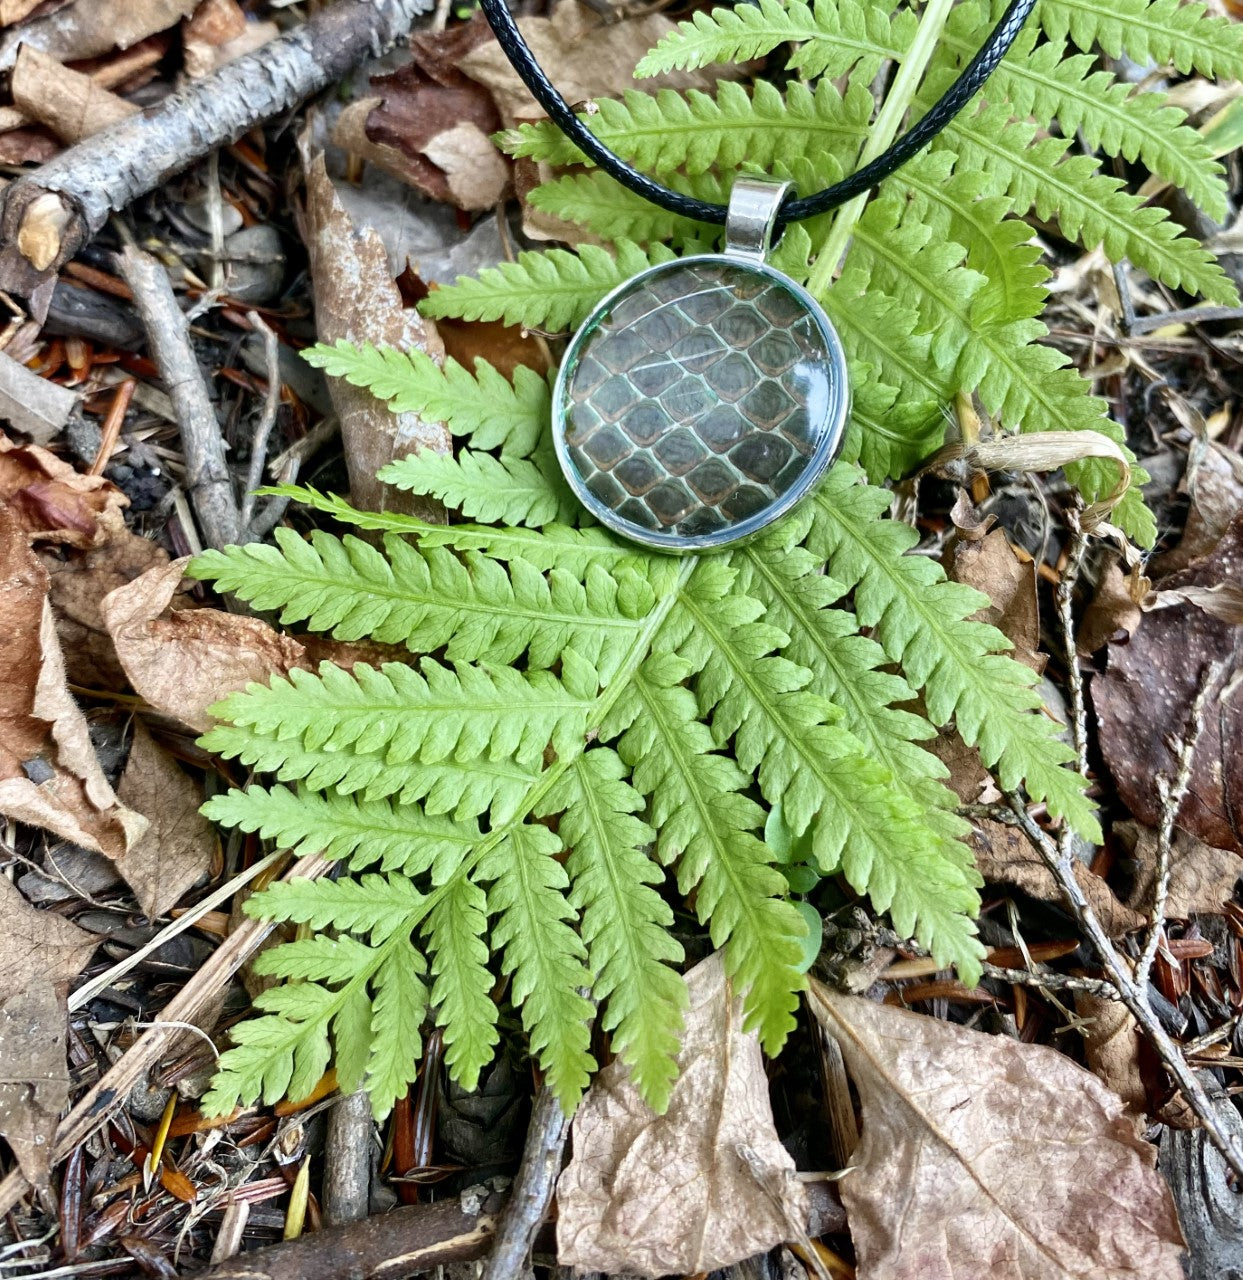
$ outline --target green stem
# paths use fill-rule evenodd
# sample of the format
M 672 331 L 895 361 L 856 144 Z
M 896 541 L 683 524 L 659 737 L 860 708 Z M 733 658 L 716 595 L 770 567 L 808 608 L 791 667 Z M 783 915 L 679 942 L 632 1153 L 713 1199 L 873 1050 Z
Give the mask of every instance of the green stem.
M 939 43 L 955 0 L 929 0 L 914 39 L 897 72 L 870 134 L 860 153 L 859 166 L 865 165 L 878 157 L 892 142 L 915 97 L 920 82 Z M 814 296 L 821 296 L 829 287 L 855 227 L 871 194 L 865 191 L 839 209 L 817 254 L 807 287 Z

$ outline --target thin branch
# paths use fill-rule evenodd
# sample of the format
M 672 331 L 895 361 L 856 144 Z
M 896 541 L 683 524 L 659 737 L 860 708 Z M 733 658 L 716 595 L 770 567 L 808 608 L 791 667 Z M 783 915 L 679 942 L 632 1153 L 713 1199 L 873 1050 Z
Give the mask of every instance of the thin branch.
M 481 1280 L 510 1280 L 524 1273 L 536 1234 L 550 1207 L 569 1130 L 569 1121 L 555 1095 L 544 1085 L 536 1096 L 519 1171 L 511 1192 L 511 1197 L 498 1227 L 495 1246 L 483 1270 Z
M 1067 560 L 1060 576 L 1056 592 L 1056 598 L 1064 645 L 1067 674 L 1072 735 L 1076 754 L 1076 766 L 1080 776 L 1086 778 L 1088 772 L 1086 711 L 1082 676 L 1079 665 L 1073 617 L 1073 602 L 1075 589 L 1081 572 L 1088 541 L 1077 510 L 1067 512 L 1067 519 L 1071 532 L 1071 539 L 1067 551 Z
M 1067 847 L 1060 849 L 1027 811 L 1022 798 L 1012 792 L 1007 794 L 1015 819 L 1054 877 L 1071 911 L 1096 954 L 1121 1000 L 1127 1007 L 1219 1151 L 1238 1177 L 1243 1178 L 1243 1153 L 1221 1126 L 1212 1102 L 1178 1046 L 1164 1029 L 1150 1005 L 1146 988 L 1138 986 L 1126 964 L 1116 951 L 1087 900 L 1073 870 L 1074 857 Z
M 255 514 L 255 492 L 261 485 L 269 440 L 278 418 L 281 398 L 281 378 L 279 341 L 276 334 L 257 312 L 252 310 L 246 314 L 249 322 L 262 337 L 264 345 L 267 386 L 265 402 L 253 439 L 245 492 L 242 499 L 240 519 L 244 530 L 248 531 L 253 527 Z
M 1119 1000 L 1120 995 L 1112 983 L 1105 980 L 1052 972 L 1036 971 L 998 966 L 985 962 L 983 968 L 984 975 L 1016 985 L 1029 986 L 1046 991 L 1060 990 L 1088 994 L 1104 999 Z
M 1171 853 L 1176 819 L 1189 790 L 1195 751 L 1205 726 L 1205 711 L 1211 692 L 1218 684 L 1225 669 L 1225 662 L 1211 662 L 1203 671 L 1197 692 L 1190 708 L 1182 740 L 1176 746 L 1176 771 L 1172 781 L 1163 776 L 1156 780 L 1162 806 L 1157 845 L 1157 867 L 1149 927 L 1136 966 L 1136 982 L 1142 988 L 1146 987 L 1162 933 L 1172 868 Z

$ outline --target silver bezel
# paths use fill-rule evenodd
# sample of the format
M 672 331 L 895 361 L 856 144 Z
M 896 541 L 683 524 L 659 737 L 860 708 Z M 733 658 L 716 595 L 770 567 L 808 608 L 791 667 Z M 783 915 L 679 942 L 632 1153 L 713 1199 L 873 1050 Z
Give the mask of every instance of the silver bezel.
M 848 369 L 842 345 L 829 318 L 814 297 L 799 284 L 771 265 L 736 254 L 719 253 L 677 258 L 646 269 L 615 288 L 597 305 L 572 338 L 561 364 L 554 388 L 552 424 L 555 451 L 563 473 L 576 497 L 598 522 L 621 536 L 649 548 L 675 554 L 690 554 L 716 549 L 752 538 L 779 520 L 813 489 L 840 452 L 850 407 Z M 568 454 L 565 411 L 567 383 L 582 346 L 599 313 L 610 307 L 617 298 L 650 277 L 692 264 L 716 264 L 749 270 L 777 281 L 803 303 L 822 334 L 831 367 L 830 397 L 824 433 L 806 469 L 793 486 L 765 509 L 727 529 L 708 534 L 690 536 L 646 530 L 619 517 L 587 489 Z

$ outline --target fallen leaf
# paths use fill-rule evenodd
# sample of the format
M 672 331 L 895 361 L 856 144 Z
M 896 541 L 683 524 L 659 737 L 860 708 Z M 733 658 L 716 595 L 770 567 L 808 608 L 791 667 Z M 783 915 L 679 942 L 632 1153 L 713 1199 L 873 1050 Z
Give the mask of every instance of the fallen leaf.
M 32 120 L 49 128 L 65 143 L 73 144 L 93 135 L 102 129 L 139 111 L 137 106 L 98 84 L 92 77 L 66 67 L 55 59 L 31 47 L 23 46 L 19 51 L 11 73 L 11 89 L 14 105 Z
M 11 165 L 40 165 L 46 163 L 58 155 L 62 149 L 61 145 L 51 132 L 41 127 L 15 127 L 0 133 L 0 164 Z
M 1019 828 L 990 820 L 976 822 L 970 841 L 980 873 L 988 883 L 1010 885 L 1039 900 L 1064 905 L 1064 900 L 1052 874 Z M 1145 917 L 1119 901 L 1105 880 L 1076 859 L 1073 867 L 1075 878 L 1109 937 L 1119 937 L 1141 926 Z
M 1235 671 L 1243 641 L 1243 630 L 1185 599 L 1146 613 L 1136 634 L 1127 643 L 1109 645 L 1107 672 L 1092 681 L 1091 694 L 1099 725 L 1099 742 L 1120 796 L 1135 817 L 1152 828 L 1160 825 L 1161 805 L 1155 779 L 1174 777 L 1177 767 L 1174 747 L 1187 734 L 1189 711 L 1210 663 L 1226 660 Z M 1231 680 L 1228 670 L 1221 693 L 1213 695 L 1195 753 L 1188 795 L 1178 814 L 1178 826 L 1214 847 L 1243 853 L 1243 755 L 1236 746 L 1243 738 L 1243 681 Z M 1243 579 L 1243 516 L 1237 515 L 1210 554 L 1160 581 L 1162 592 L 1240 583 Z
M 0 991 L 7 996 L 26 990 L 39 979 L 54 984 L 67 982 L 78 975 L 99 943 L 99 939 L 56 913 L 32 907 L 6 878 L 0 878 Z
M 64 429 L 79 398 L 75 392 L 39 376 L 4 352 L 0 352 L 0 416 L 15 429 L 28 436 L 37 445 L 46 445 Z
M 107 509 L 128 506 L 128 500 L 120 490 L 104 477 L 84 475 L 40 446 L 16 444 L 0 432 L 0 504 L 10 509 L 31 541 L 63 543 L 78 547 L 88 547 L 100 540 L 99 518 Z
M 8 36 L 0 46 L 0 68 L 6 69 L 11 66 L 19 47 L 23 44 L 36 48 L 61 62 L 84 60 L 118 49 L 126 50 L 149 36 L 172 27 L 194 10 L 199 0 L 91 0 L 86 4 L 76 4 L 33 21 Z
M 38 1188 L 47 1187 L 54 1132 L 62 1110 L 68 1102 L 70 1084 L 66 1060 L 66 1011 L 63 997 L 45 977 L 34 977 L 27 989 L 9 997 L 0 1007 L 0 1060 L 4 1065 L 0 1086 L 0 1132 L 9 1144 L 26 1179 Z
M 190 778 L 167 752 L 157 745 L 141 722 L 136 722 L 129 756 L 117 790 L 121 801 L 146 817 L 151 826 L 118 862 L 118 868 L 133 890 L 145 914 L 152 919 L 165 914 L 189 888 L 210 871 L 217 842 L 214 826 L 199 812 L 204 799 L 201 786 Z
M 1081 992 L 1075 992 L 1075 1010 L 1083 1022 L 1081 1029 L 1087 1067 L 1130 1108 L 1137 1114 L 1145 1113 L 1148 1102 L 1139 1059 L 1140 1041 L 1138 1027 L 1134 1017 L 1122 1002 Z
M 0 0 L 0 25 L 7 26 L 15 23 L 26 17 L 41 4 L 43 0 Z
M 85 717 L 68 691 L 60 648 L 48 599 L 48 575 L 27 545 L 25 532 L 7 508 L 0 503 L 0 814 L 50 830 L 63 838 L 116 859 L 123 855 L 145 828 L 145 820 L 121 806 L 102 771 L 92 745 Z
M 575 1116 L 571 1132 L 573 1155 L 558 1183 L 557 1262 L 583 1270 L 659 1275 L 705 1272 L 724 1267 L 797 1236 L 808 1218 L 804 1188 L 788 1176 L 794 1164 L 776 1136 L 761 1050 L 755 1036 L 742 1030 L 742 1004 L 729 987 L 719 952 L 686 974 L 690 997 L 676 1083 L 667 1113 L 658 1117 L 640 1099 L 623 1064 L 615 1062 L 601 1071 Z M 780 1210 L 751 1169 L 758 1165 L 782 1189 L 784 1204 Z
M 1142 620 L 1142 602 L 1149 590 L 1149 580 L 1138 573 L 1126 574 L 1116 561 L 1109 564 L 1101 578 L 1095 596 L 1087 608 L 1076 634 L 1076 642 L 1079 653 L 1086 655 L 1094 653 L 1112 640 L 1120 641 L 1135 633 Z
M 133 581 L 112 591 L 101 601 L 101 613 L 120 662 L 133 688 L 154 708 L 203 733 L 212 723 L 206 708 L 252 681 L 264 681 L 306 664 L 304 647 L 257 618 L 209 609 L 180 609 L 162 617 L 181 584 L 186 560 L 182 559 L 149 570 Z
M 1210 553 L 1243 508 L 1243 457 L 1218 441 L 1210 441 L 1189 475 L 1187 486 L 1191 501 L 1182 537 L 1176 547 L 1156 560 L 1153 570 L 1157 576 L 1166 577 L 1187 567 L 1194 561 Z
M 183 45 L 185 72 L 192 79 L 201 78 L 238 57 L 255 50 L 280 34 L 280 28 L 272 21 L 249 23 L 237 0 L 204 0 L 183 25 Z
M 1168 1189 L 1154 1170 L 1155 1150 L 1141 1139 L 1122 1102 L 1087 1071 L 1051 1048 L 983 1034 L 924 1015 L 839 994 L 812 980 L 809 1004 L 818 1019 L 837 1040 L 862 1105 L 862 1138 L 840 1187 L 862 1275 L 895 1280 L 1092 1280 L 1140 1276 L 1148 1280 L 1181 1280 L 1182 1237 Z
M 106 511 L 99 519 L 105 538 L 99 545 L 62 557 L 50 552 L 41 556 L 50 576 L 49 595 L 70 683 L 86 688 L 119 691 L 128 683 L 101 613 L 101 601 L 111 591 L 130 582 L 148 570 L 168 563 L 168 555 L 157 543 L 130 532 L 119 511 Z
M 423 351 L 439 361 L 444 351 L 433 325 L 405 307 L 390 271 L 384 243 L 372 229 L 357 230 L 340 203 L 320 153 L 307 162 L 306 240 L 310 255 L 318 337 L 324 342 L 347 341 Z M 340 421 L 353 503 L 366 510 L 393 510 L 430 518 L 444 518 L 435 503 L 380 483 L 375 474 L 387 463 L 427 447 L 443 454 L 451 451 L 451 438 L 443 424 L 427 422 L 414 413 L 392 414 L 382 402 L 343 379 L 331 379 L 330 393 Z
M 1022 563 L 1011 546 L 1004 530 L 995 529 L 981 536 L 959 537 L 950 546 L 946 568 L 950 577 L 987 595 L 992 603 L 976 615 L 977 620 L 989 622 L 1003 632 L 1014 644 L 1013 656 L 1038 673 L 1043 671 L 1047 659 L 1039 652 L 1040 624 L 1034 562 Z
M 436 324 L 447 355 L 469 369 L 473 369 L 476 357 L 484 357 L 500 372 L 512 380 L 516 368 L 523 364 L 544 375 L 550 367 L 547 345 L 518 326 L 505 325 L 498 322 L 467 322 L 440 319 Z
M 559 0 L 549 17 L 522 17 L 517 25 L 542 68 L 568 103 L 576 105 L 598 97 L 617 96 L 630 87 L 650 92 L 660 87 L 707 89 L 727 70 L 720 65 L 704 71 L 677 71 L 637 81 L 632 74 L 639 60 L 676 26 L 659 12 L 611 22 L 576 0 Z M 458 59 L 458 70 L 489 88 L 506 125 L 541 118 L 543 113 L 494 39 L 478 45 Z
M 1243 873 L 1243 862 L 1236 853 L 1209 845 L 1176 828 L 1170 854 L 1170 875 L 1165 916 L 1174 919 L 1187 919 L 1199 913 L 1220 913 L 1224 903 L 1232 898 L 1237 880 Z M 1111 833 L 1135 863 L 1135 874 L 1131 891 L 1126 900 L 1129 906 L 1142 913 L 1151 909 L 1158 861 L 1158 833 L 1135 822 L 1116 822 Z

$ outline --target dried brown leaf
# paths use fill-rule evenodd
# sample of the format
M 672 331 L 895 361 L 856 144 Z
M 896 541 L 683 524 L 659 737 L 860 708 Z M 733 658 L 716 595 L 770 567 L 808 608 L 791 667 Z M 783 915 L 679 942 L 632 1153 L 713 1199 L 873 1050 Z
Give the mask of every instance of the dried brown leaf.
M 1017 827 L 988 820 L 977 822 L 970 839 L 980 873 L 989 883 L 1010 885 L 1040 900 L 1060 904 L 1064 901 L 1056 881 L 1026 837 Z M 1141 926 L 1145 917 L 1119 901 L 1105 880 L 1077 860 L 1074 864 L 1074 874 L 1090 905 L 1110 937 L 1119 937 Z
M 687 973 L 690 1001 L 682 1049 L 678 1056 L 679 1076 L 666 1114 L 658 1117 L 641 1101 L 620 1061 L 604 1068 L 576 1113 L 571 1131 L 573 1155 L 558 1184 L 558 1262 L 584 1270 L 662 1275 L 704 1272 L 723 1267 L 797 1236 L 808 1218 L 804 1189 L 787 1176 L 794 1166 L 775 1133 L 761 1050 L 755 1035 L 742 1031 L 742 1006 L 729 987 L 719 952 Z M 750 1153 L 784 1192 L 780 1210 L 752 1171 Z
M 76 547 L 88 547 L 101 540 L 99 518 L 105 511 L 126 506 L 129 502 L 117 487 L 103 477 L 84 475 L 40 446 L 16 444 L 0 432 L 0 503 L 10 509 L 32 542 L 64 543 Z
M 41 377 L 6 353 L 0 351 L 0 416 L 38 445 L 46 445 L 60 433 L 67 423 L 79 397 L 74 391 Z
M 59 1117 L 68 1100 L 70 1084 L 66 1061 L 66 1012 L 64 1000 L 46 976 L 34 976 L 27 988 L 10 996 L 0 1007 L 0 1062 L 4 1065 L 0 1081 L 0 1133 L 6 1138 L 26 1179 L 38 1187 L 47 1187 L 52 1140 Z
M 1082 1032 L 1085 1060 L 1088 1068 L 1130 1108 L 1137 1113 L 1144 1113 L 1148 1102 L 1139 1059 L 1140 1041 L 1138 1027 L 1134 1017 L 1122 1002 L 1080 992 L 1075 992 L 1076 1013 L 1083 1019 Z
M 9 68 L 20 44 L 35 47 L 61 62 L 89 59 L 117 49 L 126 50 L 149 36 L 172 27 L 194 10 L 199 0 L 91 0 L 87 3 L 78 3 L 35 21 L 12 33 L 0 47 L 0 67 Z
M 665 86 L 680 89 L 710 87 L 724 68 L 690 72 L 675 72 L 643 80 L 635 80 L 632 73 L 639 60 L 676 26 L 659 12 L 610 23 L 577 0 L 559 0 L 550 16 L 521 18 L 518 26 L 546 74 L 552 79 L 567 102 L 576 105 L 597 97 L 618 96 L 629 87 L 648 91 Z M 480 44 L 458 60 L 458 69 L 489 88 L 505 123 L 542 118 L 543 114 L 495 40 Z
M 65 143 L 72 144 L 91 136 L 107 126 L 138 113 L 139 107 L 99 85 L 91 76 L 73 70 L 34 48 L 22 46 L 12 70 L 11 88 L 14 104 L 32 120 L 49 128 Z
M 1210 441 L 1189 472 L 1186 484 L 1191 501 L 1182 537 L 1173 550 L 1158 558 L 1154 567 L 1157 575 L 1164 577 L 1186 568 L 1194 561 L 1210 553 L 1243 507 L 1243 456 L 1217 441 Z
M 423 351 L 439 361 L 444 351 L 433 325 L 404 305 L 390 272 L 386 250 L 379 236 L 372 229 L 357 230 L 339 200 L 320 154 L 307 162 L 306 238 L 310 255 L 318 334 L 321 342 L 347 341 Z M 388 462 L 427 447 L 444 454 L 451 450 L 451 438 L 443 424 L 426 422 L 414 413 L 391 414 L 383 403 L 343 379 L 331 379 L 330 392 L 340 420 L 353 502 L 361 508 L 378 511 L 392 510 L 441 519 L 436 504 L 377 482 L 375 473 Z
M 38 979 L 54 984 L 66 982 L 77 976 L 98 944 L 97 938 L 54 912 L 33 908 L 6 878 L 0 876 L 0 991 L 7 996 L 27 989 Z
M 1013 656 L 1039 673 L 1043 671 L 1046 659 L 1039 651 L 1040 627 L 1035 564 L 1021 562 L 1009 542 L 1004 530 L 996 529 L 981 536 L 956 538 L 949 550 L 947 572 L 956 581 L 971 586 L 989 596 L 991 604 L 976 615 L 977 620 L 991 623 L 1004 633 L 1015 646 Z
M 1108 646 L 1108 670 L 1091 684 L 1092 701 L 1098 718 L 1100 744 L 1121 798 L 1137 819 L 1151 827 L 1159 826 L 1162 809 L 1155 779 L 1173 779 L 1177 766 L 1173 744 L 1184 739 L 1191 706 L 1210 663 L 1224 661 L 1235 671 L 1243 644 L 1243 630 L 1187 600 L 1146 613 L 1137 632 L 1127 643 Z M 1227 674 L 1224 690 L 1211 696 L 1194 759 L 1189 791 L 1178 815 L 1179 826 L 1214 847 L 1243 852 L 1243 754 L 1237 747 L 1243 739 L 1243 684 Z M 1237 515 L 1210 554 L 1160 581 L 1162 592 L 1243 582 L 1243 514 Z
M 260 619 L 208 609 L 178 609 L 163 617 L 181 582 L 185 559 L 149 570 L 130 583 L 113 590 L 101 601 L 101 613 L 121 664 L 134 689 L 156 709 L 202 733 L 212 724 L 206 708 L 251 681 L 264 681 L 305 663 L 303 645 L 277 632 Z
M 113 859 L 120 857 L 145 830 L 145 820 L 120 805 L 96 759 L 85 717 L 68 691 L 61 652 L 47 595 L 47 574 L 27 545 L 25 531 L 7 507 L 0 503 L 0 814 L 44 828 Z
M 203 801 L 202 790 L 154 740 L 140 721 L 136 723 L 129 757 L 117 791 L 122 802 L 144 815 L 151 826 L 117 864 L 147 916 L 154 919 L 168 911 L 185 892 L 210 871 L 217 842 L 214 827 L 199 811 Z
M 275 22 L 248 22 L 245 13 L 236 0 L 204 0 L 183 26 L 183 47 L 186 74 L 193 79 L 206 75 L 245 53 L 253 51 L 281 33 Z
M 1147 1280 L 1181 1280 L 1182 1237 L 1168 1189 L 1154 1170 L 1155 1150 L 1140 1138 L 1121 1101 L 1088 1072 L 1052 1049 L 978 1032 L 909 1011 L 835 993 L 813 980 L 809 1000 L 816 1017 L 838 1041 L 861 1102 L 863 1136 L 840 1186 L 862 1275 L 896 1280 L 1114 1280 L 1141 1275 Z
M 1148 591 L 1149 580 L 1137 572 L 1125 574 L 1118 562 L 1113 562 L 1106 569 L 1097 588 L 1096 594 L 1086 611 L 1076 636 L 1077 650 L 1084 655 L 1094 653 L 1111 640 L 1121 640 L 1135 632 L 1140 625 L 1142 614 L 1141 603 Z
M 1170 856 L 1170 876 L 1165 915 L 1173 919 L 1187 919 L 1199 913 L 1220 913 L 1224 903 L 1232 898 L 1236 882 L 1243 873 L 1243 862 L 1236 853 L 1208 845 L 1183 831 L 1175 830 Z M 1152 905 L 1158 858 L 1158 837 L 1156 831 L 1133 822 L 1114 823 L 1112 834 L 1135 862 L 1135 874 L 1127 904 L 1137 911 L 1147 911 Z
M 41 4 L 43 0 L 0 0 L 0 26 L 6 26 L 17 22 L 28 16 L 32 12 Z

